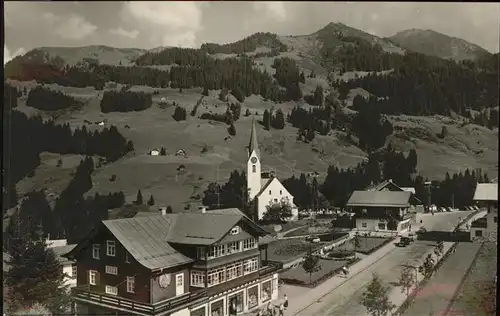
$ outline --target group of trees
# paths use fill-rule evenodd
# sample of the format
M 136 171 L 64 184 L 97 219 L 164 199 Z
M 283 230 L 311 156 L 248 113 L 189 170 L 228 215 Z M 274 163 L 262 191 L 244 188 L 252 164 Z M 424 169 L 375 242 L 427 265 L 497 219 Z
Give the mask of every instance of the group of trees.
M 100 103 L 101 112 L 105 113 L 114 112 L 118 112 L 141 111 L 150 108 L 152 104 L 152 98 L 151 94 L 142 92 L 124 91 L 105 91 L 103 95 L 102 99 Z
M 263 33 L 262 32 L 258 32 L 247 37 L 239 41 L 233 43 L 221 45 L 219 44 L 208 43 L 202 44 L 200 49 L 205 52 L 209 54 L 215 54 L 219 53 L 224 54 L 241 54 L 250 52 L 254 52 L 257 48 L 262 46 L 269 47 L 273 50 L 276 50 L 280 52 L 286 52 L 289 48 L 279 40 L 277 35 L 272 33 L 267 32 Z
M 389 120 L 381 115 L 380 109 L 376 106 L 372 106 L 368 104 L 364 103 L 365 99 L 359 95 L 353 100 L 356 101 L 355 108 L 358 112 L 352 121 L 351 131 L 358 137 L 359 141 L 358 146 L 368 152 L 378 149 L 384 146 L 387 137 L 393 133 L 393 126 Z
M 498 68 L 494 69 L 468 68 L 454 62 L 411 53 L 403 56 L 402 64 L 394 68 L 392 72 L 384 74 L 373 73 L 348 81 L 338 81 L 333 84 L 343 91 L 359 87 L 369 92 L 374 96 L 368 100 L 369 107 L 376 107 L 386 114 L 396 115 L 400 114 L 417 115 L 449 115 L 453 112 L 464 115 L 467 109 L 481 110 L 485 108 L 498 106 L 499 100 L 498 80 L 499 76 Z
M 39 154 L 45 151 L 63 154 L 71 154 L 98 155 L 106 158 L 107 161 L 115 161 L 133 149 L 133 143 L 127 140 L 120 134 L 115 126 L 107 127 L 100 131 L 88 132 L 85 126 L 72 130 L 69 124 L 59 125 L 52 121 L 44 121 L 40 116 L 27 117 L 24 113 L 17 111 L 7 111 L 3 110 L 4 117 L 3 134 L 4 146 L 9 150 L 4 150 L 5 172 L 5 179 L 10 183 L 14 184 L 24 177 L 33 173 L 34 169 L 40 164 Z
M 290 101 L 297 101 L 302 97 L 302 93 L 299 85 L 300 79 L 300 74 L 299 69 L 294 59 L 288 58 L 275 58 L 272 66 L 276 71 L 274 77 L 277 81 L 279 85 L 285 88 L 285 93 L 278 99 L 283 102 Z
M 281 109 L 277 109 L 273 114 L 273 110 L 270 111 L 266 109 L 263 114 L 263 118 L 262 123 L 264 127 L 264 129 L 269 130 L 272 128 L 275 129 L 279 130 L 284 129 L 285 125 L 286 122 L 284 113 Z
M 43 86 L 37 86 L 29 91 L 27 100 L 26 101 L 26 106 L 35 108 L 40 110 L 49 111 L 53 111 L 66 109 L 74 107 L 79 107 L 83 105 L 83 102 L 80 101 L 71 96 L 65 94 L 59 91 L 56 91 L 42 87 Z

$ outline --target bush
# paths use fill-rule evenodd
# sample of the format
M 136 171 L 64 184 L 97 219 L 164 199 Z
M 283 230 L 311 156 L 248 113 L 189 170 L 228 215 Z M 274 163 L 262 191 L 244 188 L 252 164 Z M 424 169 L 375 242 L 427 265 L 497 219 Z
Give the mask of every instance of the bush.
M 355 255 L 355 251 L 350 250 L 346 250 L 340 249 L 342 250 L 333 250 L 328 253 L 327 256 L 331 258 L 343 258 L 350 257 Z

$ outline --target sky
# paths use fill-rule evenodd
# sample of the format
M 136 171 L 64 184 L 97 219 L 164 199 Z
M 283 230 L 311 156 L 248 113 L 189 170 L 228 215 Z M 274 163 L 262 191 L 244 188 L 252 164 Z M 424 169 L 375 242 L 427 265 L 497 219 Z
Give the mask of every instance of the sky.
M 339 22 L 382 37 L 391 36 L 400 31 L 408 29 L 431 29 L 452 36 L 463 38 L 492 52 L 499 52 L 500 4 L 494 3 L 357 2 L 273 2 L 269 1 L 233 2 L 214 1 L 208 2 L 159 2 L 50 2 L 4 1 L 5 28 L 4 61 L 37 47 L 46 46 L 70 46 L 103 45 L 118 47 L 152 48 L 162 46 L 196 47 L 206 42 L 224 43 L 236 41 L 256 32 L 270 32 L 282 35 L 301 35 L 313 33 L 331 22 Z

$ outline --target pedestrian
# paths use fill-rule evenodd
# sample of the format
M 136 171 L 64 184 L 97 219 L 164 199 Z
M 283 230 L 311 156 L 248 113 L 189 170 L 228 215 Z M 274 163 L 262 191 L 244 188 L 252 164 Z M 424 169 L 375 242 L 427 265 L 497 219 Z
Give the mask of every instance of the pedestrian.
M 284 294 L 284 308 L 287 309 L 288 305 L 288 299 L 286 294 Z
M 273 311 L 271 304 L 271 303 L 270 301 L 267 305 L 266 310 L 268 315 L 272 315 L 274 314 Z
M 279 314 L 280 316 L 284 316 L 284 310 L 285 308 L 283 304 L 280 304 L 279 309 Z

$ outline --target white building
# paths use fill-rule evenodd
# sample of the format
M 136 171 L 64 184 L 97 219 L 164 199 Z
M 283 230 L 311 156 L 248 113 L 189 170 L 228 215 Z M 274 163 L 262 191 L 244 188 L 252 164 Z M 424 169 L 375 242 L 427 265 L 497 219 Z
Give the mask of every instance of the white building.
M 46 239 L 47 248 L 51 248 L 54 252 L 61 265 L 63 272 L 65 276 L 64 280 L 66 285 L 72 287 L 76 286 L 76 266 L 73 262 L 62 256 L 64 255 L 72 250 L 76 245 L 68 245 L 66 239 L 60 239 L 54 240 Z
M 250 140 L 248 148 L 248 152 L 249 158 L 247 162 L 247 177 L 248 199 L 250 201 L 255 201 L 256 212 L 259 220 L 263 218 L 268 206 L 274 204 L 283 202 L 291 204 L 292 209 L 292 220 L 298 219 L 298 209 L 294 202 L 294 198 L 286 189 L 278 179 L 272 175 L 267 177 L 263 177 L 261 168 L 262 164 L 260 150 L 259 151 L 255 122 L 253 118 L 252 123 Z
M 470 232 L 472 240 L 476 238 L 486 238 L 496 242 L 498 225 L 498 183 L 478 183 L 475 192 L 473 200 L 481 204 L 487 208 L 486 216 L 477 220 L 472 223 Z

